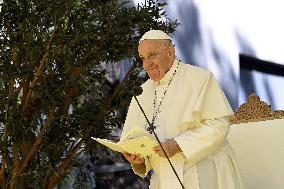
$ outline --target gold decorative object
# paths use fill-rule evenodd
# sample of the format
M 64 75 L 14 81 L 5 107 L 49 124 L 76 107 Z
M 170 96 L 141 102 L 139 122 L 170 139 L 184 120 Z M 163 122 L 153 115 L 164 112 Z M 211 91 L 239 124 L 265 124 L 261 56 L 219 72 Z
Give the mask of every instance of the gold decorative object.
M 240 105 L 240 106 L 235 113 L 234 116 L 230 119 L 230 123 L 232 124 L 236 123 L 236 124 L 240 123 L 244 123 L 251 122 L 268 120 L 284 118 L 284 111 L 282 110 L 272 110 L 270 105 L 265 102 L 260 100 L 259 96 L 256 95 L 256 93 L 252 93 L 248 98 L 247 102 Z

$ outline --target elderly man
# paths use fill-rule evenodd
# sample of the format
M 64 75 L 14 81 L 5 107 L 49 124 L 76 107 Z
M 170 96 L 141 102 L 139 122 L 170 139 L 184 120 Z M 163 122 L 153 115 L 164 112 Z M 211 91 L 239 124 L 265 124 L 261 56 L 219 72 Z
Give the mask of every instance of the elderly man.
M 191 65 L 183 63 L 175 58 L 175 50 L 168 35 L 162 31 L 158 30 L 152 30 L 145 33 L 140 40 L 138 50 L 140 58 L 143 60 L 143 66 L 150 78 L 142 85 L 143 93 L 138 98 L 147 116 L 156 127 L 156 132 L 161 141 L 164 148 L 177 172 L 183 184 L 186 189 L 238 189 L 243 188 L 241 181 L 235 162 L 232 157 L 229 146 L 226 143 L 226 136 L 229 130 L 229 116 L 233 115 L 231 108 L 224 94 L 213 75 L 210 71 Z M 181 187 L 164 154 L 160 146 L 154 147 L 155 155 L 145 158 L 139 156 L 139 154 L 133 154 L 123 153 L 126 159 L 130 162 L 135 173 L 144 178 L 152 168 L 154 171 L 150 183 L 150 189 L 180 189 Z M 121 141 L 130 129 L 136 126 L 144 128 L 148 127 L 146 120 L 140 110 L 136 101 L 132 99 L 127 116 L 121 137 Z

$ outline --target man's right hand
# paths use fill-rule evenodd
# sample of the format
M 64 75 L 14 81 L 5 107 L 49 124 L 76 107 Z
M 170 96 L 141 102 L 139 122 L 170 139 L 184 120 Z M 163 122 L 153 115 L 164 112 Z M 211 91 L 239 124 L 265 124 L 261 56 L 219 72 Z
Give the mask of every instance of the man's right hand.
M 143 158 L 139 155 L 134 154 L 130 154 L 126 152 L 124 152 L 122 153 L 127 160 L 132 164 L 141 164 L 145 162 L 145 159 Z

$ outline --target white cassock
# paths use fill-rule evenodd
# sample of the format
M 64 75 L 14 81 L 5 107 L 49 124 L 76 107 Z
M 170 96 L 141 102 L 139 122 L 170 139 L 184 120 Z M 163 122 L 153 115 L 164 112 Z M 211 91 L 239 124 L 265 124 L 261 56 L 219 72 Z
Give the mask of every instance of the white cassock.
M 153 103 L 155 88 L 157 92 L 156 107 L 158 105 L 172 77 L 175 70 L 177 70 L 169 87 L 160 108 L 161 112 L 157 116 L 154 123 L 157 127 L 156 132 L 162 142 L 168 139 L 174 139 L 178 144 L 183 153 L 178 153 L 170 159 L 186 189 L 241 189 L 243 186 L 237 167 L 232 155 L 232 152 L 226 141 L 226 136 L 229 130 L 229 116 L 234 114 L 222 90 L 219 86 L 213 74 L 208 70 L 175 60 L 171 68 L 161 80 L 158 84 L 149 79 L 142 85 L 143 93 L 137 97 L 150 122 L 152 120 L 154 109 Z M 134 172 L 144 178 L 152 168 L 154 171 L 150 183 L 150 189 L 182 189 L 166 158 L 161 158 L 158 156 L 151 156 L 145 159 L 146 170 L 140 169 L 132 165 Z M 148 127 L 147 123 L 135 100 L 132 99 L 122 133 L 121 140 L 130 129 L 136 126 L 146 128 Z

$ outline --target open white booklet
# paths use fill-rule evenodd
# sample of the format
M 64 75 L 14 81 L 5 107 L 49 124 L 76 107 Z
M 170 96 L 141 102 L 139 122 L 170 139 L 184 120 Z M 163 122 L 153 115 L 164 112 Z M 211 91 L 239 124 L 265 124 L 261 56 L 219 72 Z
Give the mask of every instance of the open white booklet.
M 145 129 L 138 127 L 134 128 L 128 132 L 122 140 L 118 142 L 114 142 L 110 140 L 106 139 L 95 138 L 93 137 L 91 138 L 102 144 L 115 151 L 120 152 L 125 152 L 123 151 L 133 154 L 138 154 L 144 157 L 154 154 L 153 148 L 158 145 L 158 142 L 154 139 L 152 135 L 148 133 Z

